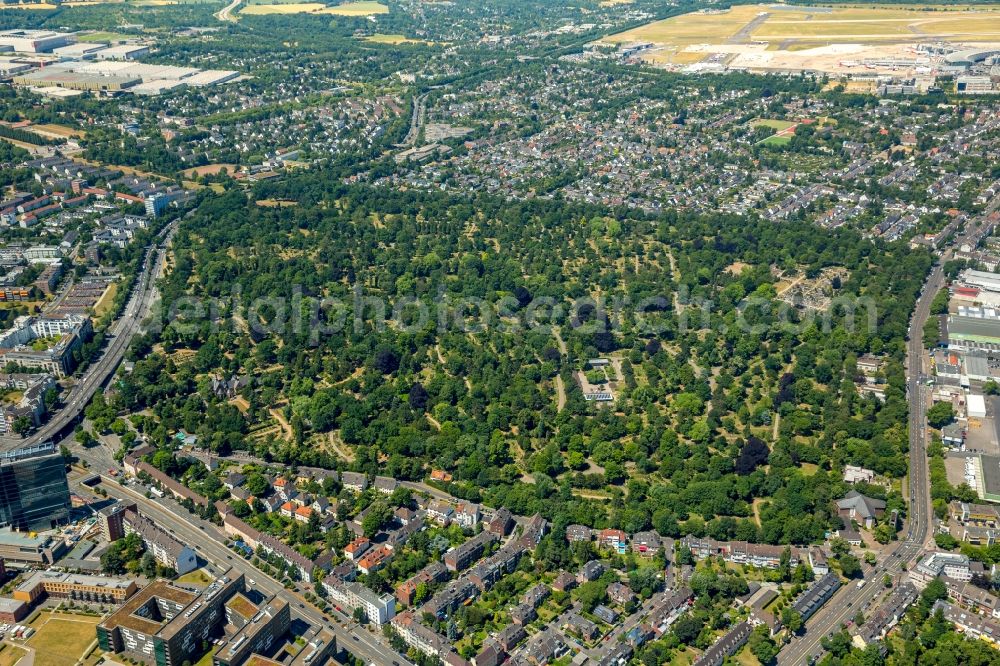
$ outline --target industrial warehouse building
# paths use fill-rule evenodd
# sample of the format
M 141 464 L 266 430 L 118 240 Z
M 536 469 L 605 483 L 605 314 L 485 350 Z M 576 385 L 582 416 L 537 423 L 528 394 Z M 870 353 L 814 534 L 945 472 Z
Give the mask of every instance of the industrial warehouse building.
M 16 52 L 25 53 L 42 53 L 49 52 L 56 48 L 69 44 L 70 34 L 45 30 L 14 29 L 0 31 L 0 48 L 5 47 Z
M 55 69 L 43 69 L 18 75 L 13 78 L 14 84 L 31 87 L 59 87 L 73 90 L 90 91 L 121 91 L 141 83 L 140 78 L 112 75 L 100 75 L 66 71 L 62 71 Z
M 954 346 L 969 349 L 982 349 L 989 350 L 1000 349 L 1000 318 L 984 318 L 958 315 L 948 316 L 947 325 L 947 338 L 950 344 Z

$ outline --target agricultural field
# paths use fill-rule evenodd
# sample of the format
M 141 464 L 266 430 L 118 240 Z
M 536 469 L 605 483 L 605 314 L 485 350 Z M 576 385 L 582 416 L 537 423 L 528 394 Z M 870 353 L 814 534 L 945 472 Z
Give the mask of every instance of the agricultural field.
M 100 622 L 100 618 L 73 614 L 66 614 L 43 611 L 31 625 L 36 629 L 36 633 L 26 642 L 27 646 L 35 650 L 34 666 L 73 666 L 84 657 L 86 651 L 96 640 L 95 626 Z
M 388 7 L 382 3 L 368 1 L 358 2 L 351 2 L 338 5 L 330 6 L 315 2 L 271 2 L 267 4 L 250 4 L 239 13 L 250 15 L 293 14 L 301 13 L 320 14 L 330 14 L 346 16 L 364 16 L 388 13 Z
M 960 42 L 1000 42 L 1000 5 L 938 7 L 896 6 L 870 7 L 856 6 L 779 8 L 774 5 L 757 4 L 738 6 L 725 10 L 708 10 L 690 13 L 656 22 L 605 38 L 606 43 L 652 42 L 657 47 L 643 54 L 644 59 L 654 63 L 682 65 L 700 62 L 707 54 L 726 54 L 751 66 L 755 63 L 788 66 L 802 59 L 806 68 L 828 59 L 833 62 L 848 55 L 858 57 L 897 56 L 900 45 L 946 40 Z
M 52 10 L 57 8 L 57 5 L 45 2 L 38 3 L 7 4 L 0 6 L 3 9 L 17 9 L 40 10 Z
M 63 125 L 52 123 L 42 123 L 40 124 L 32 125 L 25 128 L 27 130 L 43 136 L 55 138 L 81 138 L 87 136 L 84 131 Z
M 365 41 L 376 43 L 387 44 L 421 43 L 420 41 L 411 39 L 401 34 L 385 34 L 377 33 L 364 37 Z

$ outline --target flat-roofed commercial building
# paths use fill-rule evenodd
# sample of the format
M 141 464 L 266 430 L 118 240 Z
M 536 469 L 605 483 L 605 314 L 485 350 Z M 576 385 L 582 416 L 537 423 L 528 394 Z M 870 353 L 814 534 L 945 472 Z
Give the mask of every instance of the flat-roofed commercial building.
M 53 49 L 52 53 L 61 57 L 80 59 L 94 58 L 94 53 L 108 47 L 108 44 L 96 42 L 79 42 L 60 47 Z
M 23 531 L 37 531 L 50 529 L 69 520 L 70 498 L 64 460 L 51 442 L 29 447 L 9 449 L 0 453 L 0 526 Z
M 130 44 L 121 44 L 97 51 L 96 55 L 98 60 L 132 60 L 149 54 L 150 50 L 149 46 Z
M 102 650 L 125 655 L 130 658 L 151 666 L 181 666 L 185 661 L 194 662 L 201 656 L 202 644 L 220 635 L 227 620 L 225 604 L 235 595 L 245 591 L 244 576 L 231 569 L 201 592 L 184 589 L 162 580 L 155 581 L 133 596 L 115 612 L 97 626 L 97 639 Z
M 0 621 L 10 624 L 19 622 L 25 618 L 29 613 L 31 609 L 27 603 L 16 599 L 8 598 L 0 598 Z
M 33 573 L 15 588 L 12 598 L 31 604 L 36 603 L 47 596 L 100 603 L 108 603 L 121 604 L 139 590 L 134 580 L 120 578 L 74 574 L 51 571 L 38 571 Z
M 3 527 L 0 531 L 0 555 L 7 565 L 14 564 L 24 566 L 35 566 L 52 564 L 70 550 L 65 540 L 56 538 L 49 533 L 39 534 L 11 530 Z
M 140 83 L 141 79 L 129 76 L 91 74 L 61 70 L 51 70 L 44 69 L 18 75 L 13 77 L 13 84 L 22 86 L 43 88 L 48 87 L 57 87 L 85 91 L 122 91 Z
M 39 53 L 48 52 L 56 48 L 69 44 L 69 34 L 45 30 L 15 29 L 0 31 L 0 47 L 6 46 L 12 48 L 15 52 L 28 53 Z

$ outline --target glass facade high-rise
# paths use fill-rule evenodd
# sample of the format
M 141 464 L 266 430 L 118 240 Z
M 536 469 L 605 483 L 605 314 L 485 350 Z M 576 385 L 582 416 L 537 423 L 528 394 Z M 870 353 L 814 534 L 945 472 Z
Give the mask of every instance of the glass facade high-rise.
M 0 453 L 0 526 L 25 531 L 46 530 L 68 521 L 70 508 L 70 497 L 64 460 L 52 442 L 11 450 Z

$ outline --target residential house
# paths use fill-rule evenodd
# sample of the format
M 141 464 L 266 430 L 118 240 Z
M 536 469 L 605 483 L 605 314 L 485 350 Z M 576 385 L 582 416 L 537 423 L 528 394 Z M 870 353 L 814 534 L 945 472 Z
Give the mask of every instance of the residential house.
M 382 476 L 376 476 L 374 480 L 374 486 L 377 491 L 383 494 L 390 495 L 399 487 L 398 481 L 394 478 Z
M 521 626 L 525 626 L 529 624 L 537 618 L 537 614 L 535 608 L 529 604 L 523 603 L 514 607 L 510 612 L 510 619 L 513 623 Z
M 604 566 L 599 560 L 590 560 L 580 570 L 577 575 L 577 580 L 580 584 L 597 580 L 604 572 Z
M 367 489 L 368 485 L 368 480 L 366 475 L 360 473 L 344 471 L 346 472 L 341 472 L 341 482 L 344 488 L 360 493 Z
M 500 507 L 494 514 L 485 527 L 486 530 L 498 536 L 506 536 L 513 529 L 514 521 L 512 514 L 506 507 Z
M 631 540 L 631 547 L 632 551 L 644 557 L 652 557 L 658 551 L 662 544 L 659 534 L 654 531 L 644 531 L 634 534 Z
M 355 539 L 344 548 L 344 556 L 351 561 L 356 561 L 370 549 L 371 543 L 369 539 L 365 537 L 359 537 Z
M 603 604 L 598 604 L 593 611 L 593 615 L 599 619 L 610 625 L 614 625 L 617 623 L 620 616 L 617 612 Z
M 734 626 L 703 653 L 699 658 L 694 661 L 693 666 L 721 666 L 726 658 L 736 653 L 748 640 L 753 630 L 752 624 L 746 622 L 740 622 Z
M 853 489 L 842 499 L 837 501 L 838 514 L 846 521 L 851 519 L 862 525 L 867 529 L 872 529 L 879 518 L 883 516 L 886 505 L 885 501 L 865 496 Z
M 859 482 L 872 483 L 875 477 L 875 472 L 869 469 L 848 465 L 844 469 L 843 478 L 846 483 L 854 484 Z
M 552 588 L 557 591 L 564 592 L 571 590 L 577 583 L 577 578 L 572 574 L 563 570 L 552 583 Z
M 435 499 L 430 501 L 426 509 L 426 515 L 428 519 L 442 526 L 449 525 L 454 515 L 454 508 L 448 503 L 444 501 Z
M 365 553 L 357 562 L 357 566 L 359 570 L 366 574 L 370 574 L 383 568 L 393 556 L 393 551 L 384 545 L 380 545 Z
M 571 543 L 576 542 L 588 542 L 592 540 L 592 532 L 590 528 L 582 525 L 573 524 L 567 526 L 565 531 L 567 541 Z
M 610 600 L 616 604 L 624 606 L 635 600 L 636 596 L 630 588 L 622 583 L 617 581 L 610 584 L 607 589 L 607 594 Z
M 598 542 L 601 547 L 611 549 L 619 554 L 626 554 L 628 545 L 628 537 L 622 530 L 612 529 L 604 529 L 599 532 L 598 537 Z
M 460 571 L 470 566 L 483 555 L 487 546 L 497 541 L 497 537 L 492 533 L 484 531 L 460 545 L 445 553 L 443 560 L 448 570 L 455 572 Z
M 453 516 L 453 520 L 461 527 L 467 529 L 471 529 L 480 522 L 481 516 L 480 509 L 478 505 L 470 503 L 461 503 L 456 506 Z
M 565 622 L 563 626 L 568 628 L 571 631 L 577 634 L 587 642 L 593 641 L 600 633 L 599 627 L 593 622 L 575 612 L 571 612 L 567 614 Z

